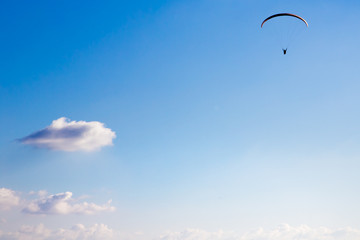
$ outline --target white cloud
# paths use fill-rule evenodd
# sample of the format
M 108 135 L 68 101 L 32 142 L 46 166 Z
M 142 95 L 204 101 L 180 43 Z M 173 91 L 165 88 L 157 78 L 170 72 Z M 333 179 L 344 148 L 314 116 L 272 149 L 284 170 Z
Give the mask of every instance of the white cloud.
M 93 151 L 105 146 L 112 145 L 112 140 L 116 137 L 115 132 L 108 128 L 105 128 L 103 123 L 95 121 L 90 122 L 80 121 L 69 121 L 67 118 L 63 117 L 53 121 L 51 125 L 26 137 L 20 139 L 20 143 L 26 144 L 40 148 L 44 148 L 52 150 L 67 151 L 71 152 L 74 151 Z
M 225 232 L 221 231 L 215 232 L 209 232 L 201 230 L 195 229 L 190 229 L 180 232 L 169 232 L 159 238 L 161 240 L 230 240 L 287 240 L 291 239 L 298 240 L 360 240 L 360 231 L 356 229 L 351 228 L 331 229 L 323 227 L 317 228 L 312 228 L 306 225 L 302 225 L 297 227 L 293 227 L 287 224 L 282 224 L 277 228 L 272 230 L 266 231 L 262 228 L 240 235 L 230 232 Z
M 8 189 L 4 188 L 0 188 L 0 210 L 8 210 L 12 207 L 19 205 L 20 199 L 16 194 L 15 191 Z
M 80 224 L 74 226 L 70 229 L 63 229 L 51 230 L 46 228 L 42 223 L 36 226 L 22 226 L 21 229 L 15 232 L 0 232 L 0 240 L 109 240 L 114 239 L 114 231 L 107 226 L 103 224 L 96 224 L 89 227 L 85 227 L 84 225 Z
M 98 212 L 110 211 L 114 211 L 115 207 L 111 206 L 111 200 L 107 203 L 103 205 L 97 205 L 93 203 L 83 202 L 79 203 L 74 199 L 72 197 L 72 192 L 64 192 L 66 193 L 61 193 L 53 195 L 33 201 L 26 206 L 23 210 L 24 213 L 33 214 L 43 214 L 47 215 L 51 214 L 55 215 L 82 214 L 89 215 L 94 214 Z
M 356 240 L 360 239 L 360 231 L 352 228 L 332 229 L 323 227 L 317 228 L 312 228 L 306 225 L 302 225 L 297 227 L 293 227 L 287 224 L 282 224 L 277 228 L 273 230 L 269 231 L 264 231 L 263 229 L 259 229 L 251 233 L 245 234 L 241 240 L 276 240 L 294 239 L 309 240 Z

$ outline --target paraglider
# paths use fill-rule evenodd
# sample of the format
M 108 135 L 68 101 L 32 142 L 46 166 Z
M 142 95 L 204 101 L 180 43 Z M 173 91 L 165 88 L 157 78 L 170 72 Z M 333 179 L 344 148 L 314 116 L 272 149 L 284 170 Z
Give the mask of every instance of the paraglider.
M 288 16 L 297 18 L 304 22 L 308 28 L 308 25 L 307 21 L 303 18 L 297 15 L 288 13 L 278 13 L 280 14 L 275 14 L 267 18 L 262 22 L 261 27 L 262 28 L 264 24 L 264 23 L 273 18 L 283 16 Z
M 262 22 L 261 27 L 262 29 L 264 25 L 264 24 L 270 20 L 276 18 L 285 16 L 288 17 L 292 17 L 297 19 L 303 22 L 306 26 L 307 27 L 309 26 L 306 20 L 303 18 L 297 15 L 289 13 L 277 13 L 279 14 L 275 14 L 268 17 Z M 283 49 L 283 54 L 286 55 L 287 53 L 289 42 L 287 42 L 286 45 L 286 47 L 283 46 L 282 51 Z

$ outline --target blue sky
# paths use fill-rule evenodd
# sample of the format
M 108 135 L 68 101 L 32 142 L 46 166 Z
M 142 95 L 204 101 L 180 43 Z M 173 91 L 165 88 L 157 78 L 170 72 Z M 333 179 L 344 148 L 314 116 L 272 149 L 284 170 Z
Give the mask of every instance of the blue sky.
M 76 224 L 113 231 L 116 239 L 191 239 L 185 236 L 207 239 L 225 239 L 214 234 L 220 229 L 242 235 L 255 228 L 268 229 L 269 233 L 244 239 L 270 239 L 268 234 L 280 224 L 288 224 L 287 231 L 311 231 L 313 238 L 297 238 L 307 240 L 322 236 L 319 227 L 325 226 L 335 237 L 326 239 L 352 239 L 348 236 L 336 235 L 336 230 L 351 226 L 354 239 L 358 238 L 359 193 L 359 150 L 360 135 L 358 106 L 360 102 L 358 57 L 360 34 L 357 30 L 360 5 L 357 1 L 250 1 L 246 0 L 138 1 L 78 1 L 20 1 L 3 3 L 0 16 L 2 32 L 0 40 L 0 123 L 2 127 L 0 138 L 0 189 L 13 201 L 0 200 L 0 239 L 26 239 L 21 235 L 15 235 L 22 225 L 38 226 L 43 223 L 49 229 L 70 228 Z M 289 12 L 301 15 L 309 22 L 309 26 L 288 49 L 288 54 L 284 56 L 274 34 L 259 27 L 263 19 L 277 12 Z M 79 139 L 66 140 L 61 146 L 36 141 L 26 143 L 25 138 L 44 129 L 58 136 L 51 124 L 62 117 L 70 119 L 66 122 L 85 130 Z M 89 152 L 82 141 L 87 136 L 99 148 Z M 59 210 L 53 201 L 56 197 L 62 198 L 68 210 Z M 54 207 L 47 210 L 28 207 L 40 205 L 45 202 Z M 202 229 L 182 235 L 177 233 L 189 229 Z M 85 236 L 80 239 L 101 239 L 102 236 Z M 226 239 L 242 239 L 232 235 Z

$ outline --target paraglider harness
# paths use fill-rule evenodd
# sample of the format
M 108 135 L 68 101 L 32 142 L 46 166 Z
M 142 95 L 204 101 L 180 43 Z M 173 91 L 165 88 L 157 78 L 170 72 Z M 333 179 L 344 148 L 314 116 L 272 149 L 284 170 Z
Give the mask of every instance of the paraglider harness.
M 286 49 L 281 49 L 283 50 L 283 54 L 286 55 L 287 51 L 287 47 Z

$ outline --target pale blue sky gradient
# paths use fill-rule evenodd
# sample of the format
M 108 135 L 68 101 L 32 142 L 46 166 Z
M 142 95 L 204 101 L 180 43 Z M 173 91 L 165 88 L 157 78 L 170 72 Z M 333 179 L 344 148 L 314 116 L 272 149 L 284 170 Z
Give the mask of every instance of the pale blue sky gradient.
M 0 138 L 0 186 L 22 192 L 45 189 L 50 193 L 72 191 L 76 196 L 91 195 L 92 201 L 105 202 L 111 198 L 118 211 L 86 218 L 79 216 L 46 216 L 46 223 L 55 227 L 77 223 L 101 222 L 124 231 L 142 231 L 153 234 L 170 229 L 201 228 L 245 231 L 255 227 L 271 227 L 281 223 L 336 227 L 352 226 L 359 229 L 359 186 L 360 103 L 359 30 L 360 1 L 265 1 L 229 0 L 153 1 L 45 1 L 4 3 L 0 11 L 2 34 L 0 41 L 0 124 L 2 128 Z M 72 120 L 100 121 L 117 133 L 114 145 L 92 153 L 71 153 L 35 149 L 20 144 L 17 140 L 43 128 L 62 116 Z M 261 20 L 276 12 L 290 12 L 298 14 L 308 20 L 310 26 L 283 57 L 280 46 L 260 29 Z M 24 222 L 44 222 L 44 218 L 7 213 L 12 216 L 14 229 L 17 217 Z

